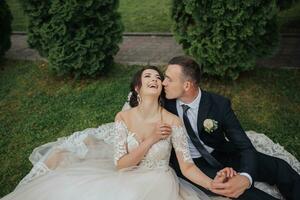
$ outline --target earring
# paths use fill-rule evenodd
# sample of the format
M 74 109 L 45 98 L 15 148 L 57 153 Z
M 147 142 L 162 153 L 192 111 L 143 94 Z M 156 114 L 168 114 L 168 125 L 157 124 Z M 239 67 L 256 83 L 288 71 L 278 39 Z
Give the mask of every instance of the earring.
M 141 98 L 139 94 L 137 94 L 137 101 L 139 105 L 141 102 Z

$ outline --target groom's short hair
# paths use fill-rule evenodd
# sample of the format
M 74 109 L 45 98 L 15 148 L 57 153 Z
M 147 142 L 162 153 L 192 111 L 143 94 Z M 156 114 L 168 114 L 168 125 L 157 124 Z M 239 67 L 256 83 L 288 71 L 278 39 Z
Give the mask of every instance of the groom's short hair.
M 199 85 L 201 77 L 201 66 L 192 58 L 188 56 L 176 56 L 178 57 L 173 57 L 168 63 L 168 65 L 172 64 L 176 64 L 181 66 L 182 68 L 182 72 L 185 77 L 192 80 L 193 82 L 194 80 L 196 84 Z

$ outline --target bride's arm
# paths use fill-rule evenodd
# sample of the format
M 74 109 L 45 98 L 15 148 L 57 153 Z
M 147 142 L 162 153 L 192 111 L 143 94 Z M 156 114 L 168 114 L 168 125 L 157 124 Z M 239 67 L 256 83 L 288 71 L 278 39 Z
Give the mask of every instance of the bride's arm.
M 196 184 L 201 186 L 206 189 L 211 190 L 211 185 L 213 180 L 202 172 L 195 164 L 191 163 L 187 163 L 179 158 L 180 156 L 177 155 L 177 159 L 178 159 L 181 171 L 184 176 L 188 179 Z
M 211 189 L 211 185 L 213 180 L 201 171 L 194 163 L 190 155 L 187 138 L 187 136 L 183 127 L 179 119 L 174 121 L 174 125 L 178 128 L 173 128 L 172 139 L 172 143 L 176 153 L 176 157 L 177 157 L 181 172 L 185 177 L 194 183 L 203 187 L 209 190 Z
M 180 154 L 176 152 L 176 154 L 180 167 L 182 174 L 191 181 L 198 185 L 199 185 L 206 189 L 214 192 L 214 193 L 222 195 L 223 194 L 218 191 L 218 189 L 212 189 L 212 185 L 213 183 L 222 182 L 226 181 L 227 179 L 232 177 L 236 175 L 236 172 L 231 168 L 227 167 L 219 171 L 214 179 L 212 179 L 205 174 L 193 163 L 188 163 L 179 157 L 182 156 L 177 154 Z
M 148 138 L 140 143 L 138 147 L 130 152 L 127 151 L 127 131 L 126 127 L 120 127 L 115 131 L 117 131 L 116 136 L 117 134 L 115 145 L 115 163 L 118 169 L 126 168 L 138 165 L 148 151 L 154 143 L 161 139 L 158 135 L 153 134 L 153 136 Z M 122 118 L 120 113 L 118 113 L 115 118 L 115 122 L 117 123 L 124 122 Z

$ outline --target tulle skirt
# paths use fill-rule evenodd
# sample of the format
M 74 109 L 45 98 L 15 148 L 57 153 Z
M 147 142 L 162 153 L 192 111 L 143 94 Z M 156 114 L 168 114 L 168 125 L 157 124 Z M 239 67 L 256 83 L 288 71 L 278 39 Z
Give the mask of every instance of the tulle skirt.
M 48 143 L 36 148 L 32 153 L 29 158 L 33 165 L 31 170 L 20 182 L 14 191 L 2 198 L 2 200 L 95 200 L 156 200 L 193 200 L 226 199 L 222 197 L 209 197 L 197 188 L 183 180 L 178 178 L 173 170 L 168 166 L 151 169 L 143 167 L 134 167 L 122 170 L 117 170 L 114 165 L 113 160 L 114 123 L 109 123 L 96 128 L 91 128 L 74 133 L 68 137 L 60 138 L 54 142 Z M 263 134 L 259 134 L 250 130 L 247 134 L 257 150 L 263 153 L 284 159 L 299 173 L 300 171 L 300 164 L 295 157 L 286 151 L 279 144 L 275 144 L 267 137 Z M 264 183 L 255 183 L 255 186 L 268 193 L 278 198 L 282 198 L 277 189 Z

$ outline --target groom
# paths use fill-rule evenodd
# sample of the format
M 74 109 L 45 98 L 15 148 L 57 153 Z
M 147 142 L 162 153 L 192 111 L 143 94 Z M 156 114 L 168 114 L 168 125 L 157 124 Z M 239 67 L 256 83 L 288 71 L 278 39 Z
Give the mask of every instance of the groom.
M 217 172 L 224 167 L 231 167 L 239 173 L 235 176 L 230 178 L 223 183 L 215 183 L 212 188 L 213 193 L 232 198 L 258 200 L 258 199 L 269 200 L 277 199 L 253 186 L 255 181 L 266 182 L 272 185 L 276 184 L 282 195 L 287 199 L 300 200 L 300 176 L 283 160 L 257 152 L 246 135 L 232 109 L 230 101 L 226 98 L 212 93 L 207 92 L 199 88 L 200 77 L 201 75 L 200 67 L 192 58 L 184 56 L 179 56 L 171 59 L 168 64 L 165 74 L 165 78 L 163 82 L 167 100 L 165 104 L 166 109 L 180 117 L 183 121 L 189 136 L 189 148 L 195 164 L 206 174 L 212 178 L 214 178 Z M 175 170 L 177 175 L 184 178 L 180 171 L 176 157 L 172 151 L 170 163 Z

